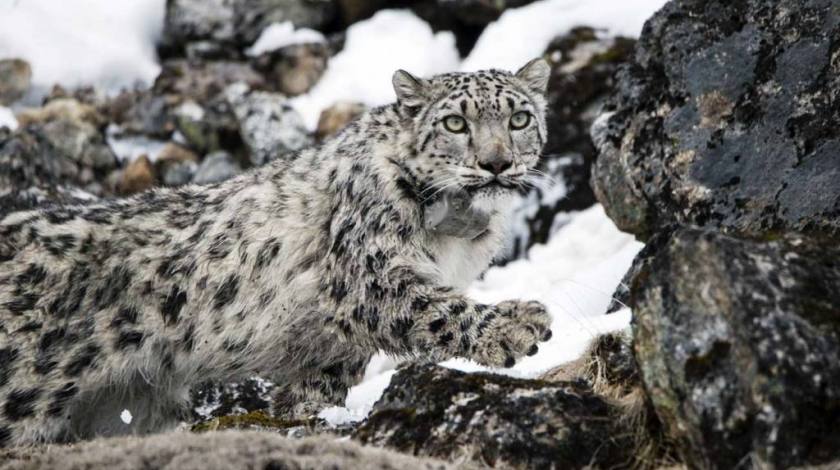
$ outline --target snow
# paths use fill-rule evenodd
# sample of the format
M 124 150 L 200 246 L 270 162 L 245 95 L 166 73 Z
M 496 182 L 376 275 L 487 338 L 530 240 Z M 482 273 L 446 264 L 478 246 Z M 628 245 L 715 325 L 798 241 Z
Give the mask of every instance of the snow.
M 120 417 L 121 421 L 125 423 L 126 424 L 131 424 L 133 417 L 131 413 L 128 409 L 125 409 L 121 412 Z
M 315 129 L 321 111 L 337 101 L 357 101 L 372 107 L 392 102 L 395 98 L 390 79 L 396 70 L 403 69 L 420 76 L 428 76 L 457 69 L 460 60 L 455 45 L 454 35 L 450 32 L 434 33 L 429 25 L 407 10 L 382 10 L 367 20 L 359 22 L 348 28 L 343 50 L 331 58 L 326 72 L 318 83 L 309 93 L 295 98 L 290 102 L 302 115 L 307 128 Z
M 15 117 L 13 112 L 8 108 L 0 106 L 0 128 L 6 127 L 12 130 L 17 129 L 18 123 Z
M 632 313 L 626 308 L 609 315 L 604 314 L 612 299 L 612 293 L 630 266 L 634 257 L 643 246 L 630 235 L 620 232 L 606 215 L 600 204 L 584 211 L 569 215 L 570 221 L 560 229 L 547 244 L 531 247 L 528 258 L 490 269 L 481 280 L 475 282 L 467 292 L 468 296 L 483 303 L 495 303 L 510 299 L 539 300 L 545 304 L 553 318 L 551 341 L 540 344 L 540 350 L 536 355 L 524 358 L 512 368 L 492 370 L 461 358 L 445 361 L 441 365 L 466 372 L 487 371 L 522 378 L 535 378 L 561 364 L 575 360 L 585 351 L 592 339 L 601 334 L 628 328 Z M 344 408 L 337 407 L 324 410 L 320 416 L 333 425 L 364 419 L 390 382 L 398 362 L 383 355 L 377 355 L 371 361 L 362 382 L 350 390 Z
M 156 58 L 155 43 L 162 30 L 165 0 L 0 0 L 0 58 L 17 57 L 27 60 L 33 68 L 33 86 L 43 93 L 56 83 L 69 87 L 96 84 L 112 92 L 139 82 L 150 84 L 161 70 Z
M 665 0 L 544 0 L 518 8 L 506 10 L 499 19 L 484 30 L 474 48 L 461 66 L 462 71 L 473 71 L 490 68 L 506 69 L 514 71 L 532 59 L 541 56 L 552 39 L 558 35 L 567 32 L 577 26 L 589 26 L 602 29 L 604 35 L 622 35 L 637 38 L 644 23 L 651 15 L 665 4 Z
M 327 41 L 322 33 L 308 28 L 295 29 L 292 22 L 287 21 L 280 23 L 273 23 L 264 29 L 259 37 L 252 47 L 247 50 L 247 55 L 254 57 L 258 56 L 264 53 L 283 48 L 290 45 L 306 43 L 322 43 Z
M 109 146 L 117 157 L 122 162 L 129 162 L 145 154 L 153 163 L 165 147 L 167 142 L 160 140 L 153 139 L 143 136 L 123 136 L 119 135 L 119 127 L 113 124 L 108 127 L 106 134 L 106 139 Z

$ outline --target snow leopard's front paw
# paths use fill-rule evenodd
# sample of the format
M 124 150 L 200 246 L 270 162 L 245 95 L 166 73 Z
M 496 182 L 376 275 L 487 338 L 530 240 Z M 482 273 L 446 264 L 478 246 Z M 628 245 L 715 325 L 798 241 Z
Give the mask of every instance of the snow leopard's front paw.
M 538 343 L 550 339 L 552 335 L 550 328 L 552 320 L 544 305 L 536 301 L 506 301 L 496 305 L 494 311 L 489 311 L 484 321 L 489 322 L 478 338 L 476 346 L 471 358 L 480 364 L 492 367 L 511 367 L 523 356 L 536 354 L 538 350 Z

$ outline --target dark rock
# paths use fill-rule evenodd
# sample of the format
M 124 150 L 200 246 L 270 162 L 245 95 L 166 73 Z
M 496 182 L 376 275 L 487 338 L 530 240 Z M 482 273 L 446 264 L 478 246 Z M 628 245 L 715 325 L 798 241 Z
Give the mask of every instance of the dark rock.
M 386 0 L 337 0 L 341 18 L 343 25 L 348 26 L 358 21 L 369 18 L 377 11 L 387 7 L 390 1 Z
M 238 122 L 240 135 L 249 152 L 249 158 L 252 165 L 259 166 L 284 155 L 304 148 L 312 144 L 312 139 L 304 125 L 301 115 L 289 105 L 286 98 L 281 95 L 274 93 L 250 90 L 244 83 L 231 85 L 225 92 L 225 97 L 231 107 Z
M 498 19 L 506 9 L 519 7 L 534 2 L 531 0 L 436 0 L 436 5 L 445 14 L 450 14 L 455 18 L 464 24 L 484 26 Z
M 601 469 L 629 464 L 633 450 L 629 435 L 615 415 L 616 409 L 581 382 L 564 382 L 552 383 L 535 380 L 524 380 L 489 374 L 466 374 L 437 366 L 414 364 L 401 369 L 394 377 L 368 419 L 353 436 L 364 443 L 387 446 L 410 454 L 448 458 L 468 458 L 490 466 L 525 468 L 582 468 L 595 464 Z
M 840 101 L 840 21 L 835 0 L 794 0 L 708 1 L 691 0 L 669 3 L 646 23 L 634 63 L 620 73 L 612 115 L 605 117 L 592 131 L 600 153 L 595 169 L 594 184 L 598 198 L 619 227 L 644 239 L 659 230 L 674 223 L 722 229 L 730 233 L 755 236 L 792 230 L 838 237 L 840 231 Z
M 239 174 L 242 170 L 240 166 L 236 161 L 229 153 L 222 151 L 218 151 L 207 155 L 201 163 L 193 176 L 193 182 L 197 184 L 208 184 L 223 181 Z
M 414 1 L 402 0 L 397 2 L 399 6 L 411 8 L 415 14 L 430 24 L 434 31 L 450 31 L 455 35 L 457 48 L 462 57 L 466 57 L 470 52 L 487 25 L 498 18 L 506 9 L 522 6 L 530 3 L 534 0 L 432 0 Z
M 320 79 L 326 69 L 330 53 L 329 46 L 325 43 L 302 43 L 288 46 L 261 54 L 254 61 L 255 68 L 263 74 L 273 89 L 289 96 L 299 95 L 308 92 Z
M 4 59 L 0 61 L 0 106 L 5 105 L 9 105 L 21 99 L 31 87 L 32 71 L 30 65 L 26 61 L 19 59 Z
M 258 411 L 266 411 L 270 408 L 272 391 L 276 388 L 273 383 L 255 377 L 238 382 L 221 385 L 216 383 L 208 382 L 195 387 L 190 391 L 193 420 L 207 420 L 213 418 L 218 418 L 234 414 L 243 414 Z
M 296 28 L 307 28 L 322 30 L 336 18 L 337 10 L 334 0 L 234 0 L 234 27 L 239 43 L 243 45 L 249 45 L 255 42 L 264 29 L 273 23 L 292 22 Z
M 661 237 L 632 282 L 631 295 L 635 319 L 634 335 L 635 353 L 647 392 L 661 421 L 677 443 L 684 462 L 695 468 L 788 468 L 799 465 L 823 464 L 837 460 L 840 438 L 835 428 L 840 419 L 840 289 L 840 247 L 823 239 L 789 236 L 773 241 L 748 241 L 695 229 L 680 229 L 670 237 Z
M 599 37 L 598 32 L 590 27 L 580 27 L 552 40 L 545 53 L 552 68 L 548 89 L 548 113 L 547 117 L 548 139 L 544 149 L 534 187 L 525 197 L 517 212 L 517 226 L 523 228 L 515 234 L 507 259 L 525 256 L 532 245 L 546 242 L 565 220 L 557 215 L 586 209 L 597 202 L 590 185 L 591 169 L 597 153 L 589 134 L 589 130 L 614 87 L 614 75 L 619 66 L 631 58 L 635 41 L 624 37 L 609 38 Z

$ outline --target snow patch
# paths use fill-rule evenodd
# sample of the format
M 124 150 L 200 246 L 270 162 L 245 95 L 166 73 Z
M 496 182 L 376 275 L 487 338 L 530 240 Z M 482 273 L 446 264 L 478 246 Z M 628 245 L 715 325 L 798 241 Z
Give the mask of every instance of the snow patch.
M 120 136 L 118 127 L 114 125 L 110 125 L 106 132 L 106 140 L 110 148 L 121 162 L 129 162 L 145 154 L 153 163 L 167 144 L 167 142 L 150 138 L 143 136 Z
M 494 68 L 514 71 L 532 59 L 541 56 L 552 39 L 578 26 L 589 26 L 602 29 L 605 35 L 622 35 L 637 38 L 645 21 L 657 10 L 665 4 L 665 0 L 640 0 L 626 1 L 604 0 L 544 0 L 518 8 L 506 10 L 496 22 L 492 23 L 484 30 L 474 48 L 461 66 L 461 70 L 466 71 Z
M 290 102 L 302 115 L 307 128 L 314 130 L 322 110 L 338 101 L 358 101 L 370 106 L 384 105 L 395 100 L 390 78 L 397 69 L 404 69 L 419 76 L 428 76 L 457 69 L 459 62 L 454 35 L 450 32 L 434 33 L 429 25 L 407 10 L 382 10 L 367 20 L 356 23 L 348 28 L 344 49 L 332 58 L 324 75 L 314 88 L 307 94 L 294 98 Z
M 113 93 L 124 87 L 131 87 L 138 82 L 150 84 L 160 71 L 154 46 L 162 31 L 166 0 L 78 0 L 70 1 L 40 0 L 0 0 L 0 58 L 17 57 L 29 62 L 33 70 L 33 86 L 43 93 L 57 83 L 70 88 L 86 85 L 98 85 Z
M 0 106 L 0 128 L 6 127 L 13 131 L 17 129 L 18 123 L 13 112 L 8 108 Z
M 288 21 L 280 23 L 273 23 L 264 29 L 255 43 L 246 52 L 248 56 L 255 57 L 267 52 L 272 51 L 295 44 L 310 43 L 321 43 L 326 42 L 324 35 L 317 31 L 307 28 L 295 29 L 292 22 Z
M 121 412 L 120 417 L 121 421 L 125 423 L 126 424 L 131 424 L 133 417 L 131 413 L 128 409 L 125 409 Z

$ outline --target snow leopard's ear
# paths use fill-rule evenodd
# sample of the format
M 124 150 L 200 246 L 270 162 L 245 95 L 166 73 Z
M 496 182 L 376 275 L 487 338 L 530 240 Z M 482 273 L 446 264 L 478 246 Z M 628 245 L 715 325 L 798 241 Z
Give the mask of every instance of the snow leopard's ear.
M 551 74 L 551 69 L 547 62 L 542 58 L 537 58 L 529 62 L 516 72 L 515 76 L 523 82 L 530 90 L 541 95 L 546 94 L 549 79 Z
M 397 70 L 392 77 L 392 81 L 399 103 L 404 106 L 409 107 L 417 107 L 422 105 L 426 102 L 428 86 L 428 82 L 420 78 L 414 76 L 403 70 Z

